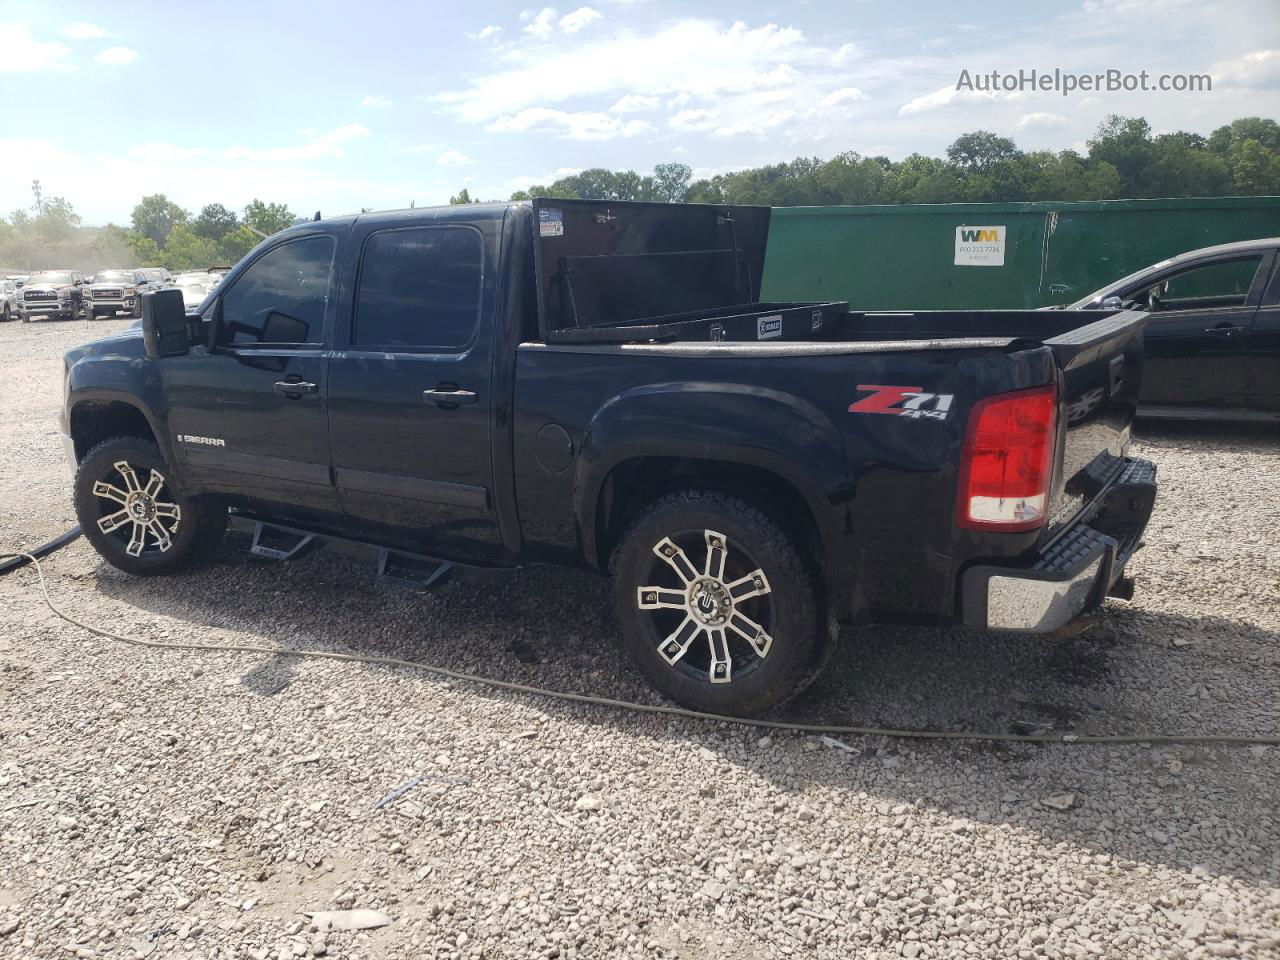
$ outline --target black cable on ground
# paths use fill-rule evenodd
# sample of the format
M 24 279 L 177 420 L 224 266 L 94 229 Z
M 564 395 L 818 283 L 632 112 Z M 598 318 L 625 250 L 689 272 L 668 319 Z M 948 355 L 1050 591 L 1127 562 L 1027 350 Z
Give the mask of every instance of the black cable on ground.
M 911 739 L 961 740 L 1061 744 L 1189 744 L 1280 745 L 1280 736 L 1259 736 L 1220 734 L 1142 734 L 1097 736 L 1066 734 L 1022 735 L 958 731 L 902 730 L 859 726 L 808 724 L 734 717 L 700 712 L 672 706 L 643 704 L 597 696 L 545 689 L 396 658 L 359 654 L 264 647 L 241 644 L 188 643 L 145 640 L 116 633 L 81 622 L 58 608 L 50 598 L 46 579 L 38 558 L 30 554 L 18 554 L 35 565 L 44 602 L 57 617 L 94 635 L 117 642 L 145 648 L 174 650 L 242 653 L 262 656 L 336 660 L 416 670 L 459 681 L 531 695 L 622 710 L 762 728 L 828 735 L 865 736 Z
M 68 530 L 44 544 L 34 549 L 28 554 L 21 554 L 5 555 L 5 559 L 0 559 L 0 576 L 22 567 L 35 560 L 43 558 L 69 544 L 81 536 L 81 527 L 77 524 Z

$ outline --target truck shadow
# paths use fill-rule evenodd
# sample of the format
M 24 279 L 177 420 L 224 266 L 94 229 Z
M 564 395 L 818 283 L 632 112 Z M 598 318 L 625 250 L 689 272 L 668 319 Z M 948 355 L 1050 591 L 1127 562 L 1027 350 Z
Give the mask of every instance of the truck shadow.
M 935 810 L 957 818 L 1022 830 L 1149 869 L 1164 866 L 1280 883 L 1275 806 L 1278 750 L 1219 746 L 1072 746 L 840 737 L 835 745 L 799 735 L 775 733 L 761 746 L 762 730 L 649 717 L 551 700 L 528 700 L 540 712 L 619 731 L 639 744 L 661 740 L 710 751 L 796 800 L 816 785 L 836 805 L 870 797 L 888 811 Z M 1157 612 L 1134 604 L 1106 608 L 1091 629 L 1068 641 L 886 626 L 847 631 L 823 681 L 769 719 L 884 728 L 1094 734 L 1230 732 L 1272 734 L 1280 723 L 1280 635 L 1240 621 Z M 609 582 L 585 573 L 533 566 L 495 583 L 454 582 L 426 596 L 388 589 L 348 559 L 319 553 L 285 564 L 257 562 L 233 542 L 224 547 L 213 569 L 162 580 L 132 580 L 102 565 L 93 581 L 100 593 L 128 604 L 198 625 L 236 631 L 245 642 L 396 657 L 525 684 L 651 704 L 666 702 L 648 687 L 618 648 Z M 257 695 L 279 695 L 294 679 L 293 660 L 247 661 L 242 686 Z M 1072 793 L 1072 810 L 1045 807 L 1044 797 Z M 1148 826 L 1138 829 L 1119 810 L 1141 810 Z M 511 695 L 476 686 L 475 698 L 506 699 Z M 1236 690 L 1265 691 L 1240 698 Z

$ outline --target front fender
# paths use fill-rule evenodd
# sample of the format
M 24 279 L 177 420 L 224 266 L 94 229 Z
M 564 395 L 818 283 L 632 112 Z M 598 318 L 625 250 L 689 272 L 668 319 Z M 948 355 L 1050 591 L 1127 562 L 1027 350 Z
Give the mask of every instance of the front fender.
M 853 491 L 843 437 L 826 415 L 806 400 L 784 392 L 741 384 L 687 381 L 644 385 L 618 394 L 605 403 L 587 425 L 574 479 L 574 509 L 589 563 L 597 564 L 597 507 L 604 482 L 613 468 L 624 461 L 644 457 L 684 458 L 750 466 L 768 470 L 792 485 L 803 497 L 818 526 L 828 563 L 833 562 L 832 548 Z
M 140 337 L 120 337 L 117 342 L 110 339 L 92 344 L 68 355 L 67 390 L 61 421 L 62 429 L 70 436 L 72 411 L 80 404 L 94 402 L 113 402 L 125 404 L 139 411 L 146 420 L 167 463 L 174 469 L 176 464 L 163 387 L 156 366 L 145 356 Z

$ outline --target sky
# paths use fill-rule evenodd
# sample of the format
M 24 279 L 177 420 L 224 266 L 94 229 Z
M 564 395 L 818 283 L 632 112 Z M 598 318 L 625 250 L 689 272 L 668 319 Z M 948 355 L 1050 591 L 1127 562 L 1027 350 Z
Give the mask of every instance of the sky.
M 805 156 L 941 154 L 959 133 L 983 128 L 1013 138 L 1022 149 L 1079 149 L 1107 114 L 1145 115 L 1157 132 L 1185 129 L 1203 133 L 1240 116 L 1280 117 L 1280 0 L 987 0 L 983 2 L 668 2 L 664 0 L 592 0 L 556 5 L 233 0 L 208 4 L 0 0 L 0 216 L 32 204 L 31 181 L 71 202 L 86 224 L 125 223 L 141 195 L 161 192 L 193 212 L 213 201 L 238 210 L 253 198 L 285 203 L 302 215 L 440 204 L 465 186 L 473 197 L 491 199 L 589 167 L 650 171 L 656 162 L 681 161 L 698 177 Z M 1212 92 L 957 92 L 960 75 L 1056 69 L 1079 74 L 1116 71 L 1212 75 Z

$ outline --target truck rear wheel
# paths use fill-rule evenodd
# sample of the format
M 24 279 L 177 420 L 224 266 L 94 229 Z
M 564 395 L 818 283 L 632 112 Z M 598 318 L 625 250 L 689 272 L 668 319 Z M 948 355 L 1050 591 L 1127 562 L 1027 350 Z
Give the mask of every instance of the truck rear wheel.
M 156 444 L 137 437 L 115 437 L 96 445 L 80 462 L 74 482 L 74 505 L 83 533 L 101 556 L 116 568 L 136 576 L 178 572 L 209 560 L 219 544 L 227 526 L 227 511 L 218 504 L 178 494 L 168 479 L 168 469 Z
M 689 490 L 656 501 L 633 524 L 614 555 L 613 570 L 617 607 L 624 644 L 653 685 L 679 704 L 698 711 L 745 716 L 757 714 L 794 696 L 818 675 L 824 647 L 819 603 L 814 580 L 799 551 L 780 527 L 760 511 L 735 497 Z

